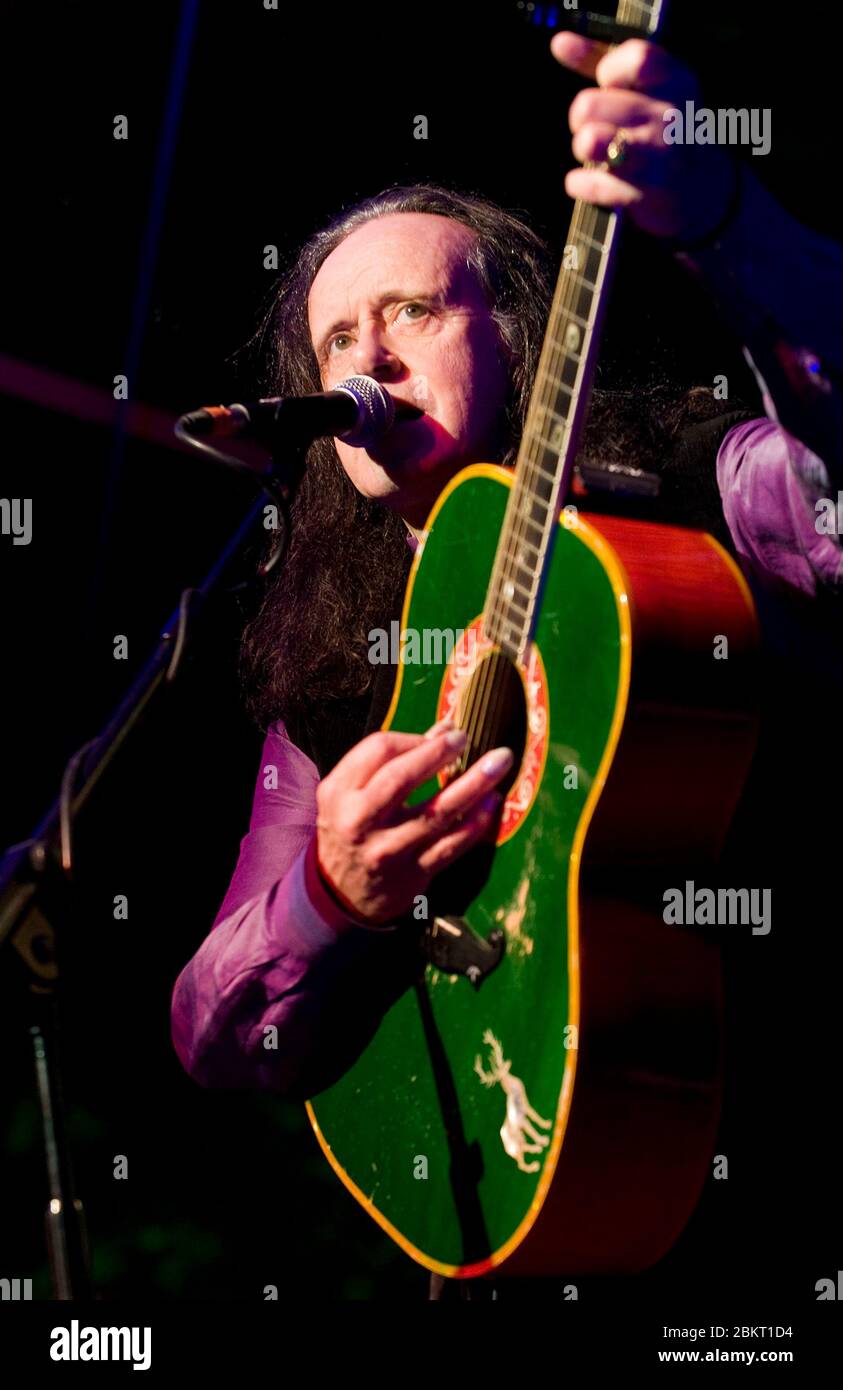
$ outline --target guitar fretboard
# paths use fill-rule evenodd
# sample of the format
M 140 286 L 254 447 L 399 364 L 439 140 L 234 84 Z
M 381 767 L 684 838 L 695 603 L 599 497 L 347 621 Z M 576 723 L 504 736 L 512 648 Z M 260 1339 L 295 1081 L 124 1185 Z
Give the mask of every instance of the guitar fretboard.
M 617 232 L 618 214 L 580 202 L 576 203 L 562 272 L 558 281 L 515 470 L 515 475 L 487 595 L 483 621 L 488 635 L 512 659 L 521 657 L 531 637 L 543 577 L 562 499 L 567 495 L 569 477 L 581 428 L 596 347 L 596 335 Z
M 567 495 L 584 417 L 619 231 L 618 213 L 577 200 L 574 210 L 515 469 L 515 474 L 487 593 L 483 617 L 486 634 L 511 659 L 522 659 L 530 640 L 537 614 L 542 582 L 550 557 L 561 505 Z M 651 37 L 659 26 L 664 5 L 640 0 L 620 0 L 617 22 L 638 27 L 643 36 Z

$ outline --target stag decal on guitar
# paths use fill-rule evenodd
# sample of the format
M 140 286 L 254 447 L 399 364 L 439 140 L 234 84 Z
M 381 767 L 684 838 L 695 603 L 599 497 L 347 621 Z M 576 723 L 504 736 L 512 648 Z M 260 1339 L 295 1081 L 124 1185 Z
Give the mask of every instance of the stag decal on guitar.
M 543 1119 L 529 1103 L 524 1082 L 511 1073 L 512 1062 L 504 1059 L 502 1046 L 491 1030 L 484 1031 L 483 1040 L 492 1051 L 492 1069 L 486 1072 L 479 1055 L 475 1060 L 474 1069 L 485 1087 L 491 1087 L 500 1084 L 506 1096 L 506 1117 L 499 1133 L 506 1153 L 515 1160 L 519 1169 L 526 1173 L 537 1172 L 541 1166 L 538 1161 L 527 1163 L 524 1158 L 525 1153 L 541 1153 L 549 1143 L 549 1136 L 539 1133 L 534 1124 L 549 1130 L 553 1121 Z

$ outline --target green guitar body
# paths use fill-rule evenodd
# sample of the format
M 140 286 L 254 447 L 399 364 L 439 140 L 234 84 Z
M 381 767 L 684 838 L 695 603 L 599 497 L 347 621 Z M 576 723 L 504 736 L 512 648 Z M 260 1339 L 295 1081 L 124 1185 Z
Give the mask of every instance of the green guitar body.
M 386 1014 L 375 1037 L 342 1079 L 307 1103 L 316 1135 L 341 1181 L 414 1260 L 451 1277 L 641 1269 L 665 1253 L 694 1208 L 714 1144 L 720 1075 L 719 968 L 716 947 L 676 927 L 669 927 L 620 887 L 623 866 L 710 861 L 715 855 L 752 750 L 752 716 L 744 711 L 743 692 L 665 695 L 669 732 L 660 737 L 645 677 L 637 737 L 631 719 L 639 641 L 642 672 L 653 651 L 658 663 L 665 659 L 646 631 L 646 595 L 638 615 L 632 576 L 638 555 L 646 584 L 661 580 L 650 532 L 698 547 L 701 566 L 715 567 L 732 606 L 736 672 L 752 640 L 753 615 L 735 568 L 704 535 L 614 521 L 614 539 L 584 517 L 559 525 L 533 640 L 532 765 L 512 790 L 511 813 L 479 892 L 460 914 L 476 934 L 504 933 L 505 956 L 477 987 L 465 976 L 420 966 L 419 981 Z M 438 500 L 409 580 L 402 627 L 416 632 L 471 632 L 483 608 L 509 493 L 509 474 L 493 466 L 466 468 Z M 442 714 L 454 653 L 426 651 L 400 669 L 387 726 L 400 731 L 423 732 Z M 681 798 L 690 799 L 698 820 L 712 778 L 727 812 L 718 812 L 705 844 L 671 843 L 671 811 L 656 809 L 656 854 L 639 822 L 677 776 L 676 757 L 685 757 Z M 650 757 L 650 773 L 637 789 L 620 791 L 594 843 L 595 883 L 604 883 L 592 897 L 583 882 L 598 810 L 615 763 L 629 770 Z M 634 536 L 629 571 L 618 541 L 625 524 Z M 706 704 L 703 738 L 691 732 L 687 756 L 679 748 Z M 695 664 L 687 645 L 683 682 Z M 418 799 L 437 791 L 437 781 L 420 788 Z

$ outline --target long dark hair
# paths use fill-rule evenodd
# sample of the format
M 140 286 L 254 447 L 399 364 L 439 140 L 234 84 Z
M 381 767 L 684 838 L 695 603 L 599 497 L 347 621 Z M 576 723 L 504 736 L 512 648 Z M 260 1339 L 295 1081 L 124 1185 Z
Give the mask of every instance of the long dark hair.
M 248 711 L 264 731 L 277 717 L 294 724 L 315 718 L 326 703 L 363 696 L 375 670 L 368 659 L 367 633 L 386 624 L 396 607 L 412 559 L 404 523 L 393 511 L 358 494 L 343 470 L 332 441 L 324 438 L 309 449 L 304 477 L 292 506 L 289 548 L 283 566 L 268 580 L 257 612 L 246 625 L 241 648 L 241 674 Z M 483 290 L 511 367 L 505 436 L 496 461 L 508 466 L 515 462 L 548 317 L 556 268 L 546 245 L 522 219 L 482 197 L 429 183 L 392 187 L 348 209 L 304 243 L 295 264 L 281 280 L 256 337 L 264 364 L 263 385 L 268 394 L 297 395 L 322 389 L 309 331 L 307 304 L 310 288 L 323 261 L 351 232 L 372 219 L 396 213 L 438 213 L 465 224 L 475 235 L 466 257 Z M 599 438 L 601 453 L 648 458 L 688 411 L 657 386 L 650 393 L 650 410 L 642 410 L 642 395 L 595 391 L 582 451 L 590 454 Z M 699 395 L 690 416 L 712 413 Z

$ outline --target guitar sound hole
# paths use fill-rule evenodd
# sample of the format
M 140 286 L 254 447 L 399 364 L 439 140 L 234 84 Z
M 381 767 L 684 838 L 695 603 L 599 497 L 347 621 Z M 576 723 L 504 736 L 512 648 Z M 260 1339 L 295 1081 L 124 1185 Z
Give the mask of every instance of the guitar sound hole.
M 514 754 L 513 767 L 495 788 L 503 794 L 509 791 L 516 779 L 523 759 L 527 733 L 527 702 L 522 678 L 514 663 L 500 651 L 493 651 L 481 658 L 466 687 L 460 705 L 458 724 L 468 734 L 468 741 L 459 766 L 462 772 L 494 747 L 505 746 L 511 748 Z
M 527 732 L 527 706 L 524 685 L 515 664 L 498 651 L 492 651 L 482 657 L 467 683 L 458 707 L 457 727 L 465 729 L 468 735 L 466 749 L 453 774 L 458 775 L 492 748 L 505 745 L 514 751 L 513 768 L 494 788 L 505 796 L 516 780 L 524 754 Z M 495 844 L 488 839 L 473 847 L 438 875 L 428 890 L 430 915 L 463 915 L 488 879 L 495 853 Z

